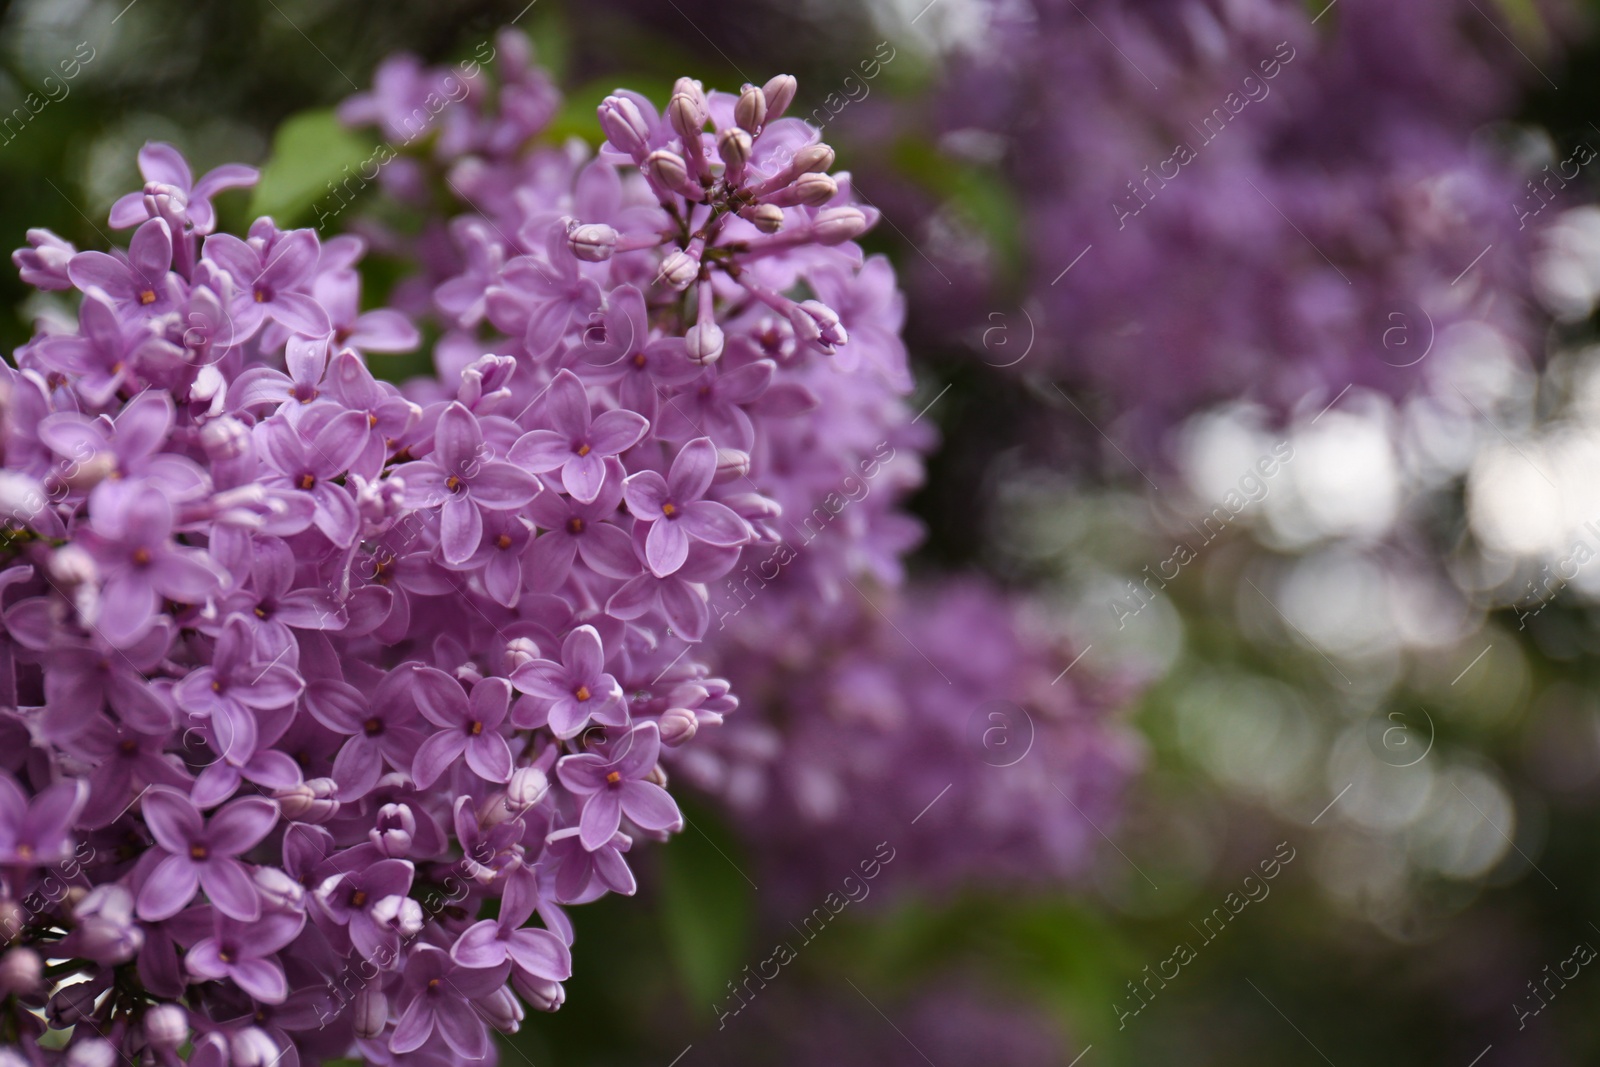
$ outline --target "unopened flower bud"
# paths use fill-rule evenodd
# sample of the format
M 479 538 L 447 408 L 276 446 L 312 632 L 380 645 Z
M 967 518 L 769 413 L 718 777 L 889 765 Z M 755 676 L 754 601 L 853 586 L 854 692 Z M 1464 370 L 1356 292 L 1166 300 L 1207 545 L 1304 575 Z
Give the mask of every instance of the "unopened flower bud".
M 716 472 L 714 478 L 714 484 L 721 484 L 748 476 L 751 463 L 750 454 L 746 451 L 729 448 L 718 448 Z
M 116 964 L 132 959 L 143 947 L 144 931 L 134 920 L 134 897 L 127 888 L 114 883 L 96 886 L 74 905 L 73 913 L 77 926 L 67 938 L 73 953 L 103 964 Z
M 837 193 L 837 181 L 831 176 L 825 173 L 806 173 L 799 176 L 792 185 L 769 198 L 769 202 L 789 206 L 818 206 L 831 200 Z
M 262 1028 L 251 1026 L 235 1031 L 231 1036 L 229 1043 L 233 1067 L 269 1067 L 280 1058 L 281 1052 L 276 1043 Z
M 860 209 L 852 206 L 839 206 L 825 209 L 817 213 L 812 223 L 815 236 L 823 245 L 836 245 L 855 238 L 867 230 L 869 223 L 867 217 Z
M 58 990 L 49 1000 L 46 1006 L 46 1016 L 52 1028 L 63 1029 L 73 1026 L 92 1016 L 95 1001 L 107 986 L 103 981 L 87 981 L 74 984 Z
M 565 1000 L 564 988 L 560 983 L 530 977 L 520 968 L 514 968 L 511 975 L 512 987 L 525 1004 L 536 1011 L 553 1012 L 559 1009 Z
M 265 865 L 256 868 L 253 876 L 258 892 L 264 903 L 283 910 L 298 911 L 303 909 L 305 890 L 302 885 L 279 868 Z
M 62 1067 L 113 1067 L 119 1055 L 115 1047 L 106 1039 L 99 1037 L 77 1037 L 67 1051 Z
M 660 275 L 669 286 L 680 291 L 685 289 L 698 277 L 701 261 L 681 250 L 675 250 L 663 258 L 660 267 Z
M 686 152 L 693 152 L 697 150 L 697 145 L 690 143 L 698 140 L 708 117 L 704 110 L 689 93 L 676 93 L 670 100 L 666 110 L 667 117 L 674 130 L 684 139 Z
M 0 523 L 9 522 L 28 523 L 38 516 L 45 506 L 46 496 L 40 483 L 30 476 L 14 471 L 0 471 Z
M 408 805 L 396 803 L 384 804 L 379 810 L 376 826 L 369 831 L 369 841 L 387 858 L 402 858 L 410 853 L 417 826 L 415 816 Z
M 837 314 L 830 308 L 818 301 L 808 300 L 794 306 L 789 317 L 798 340 L 815 348 L 827 355 L 833 355 L 838 346 L 846 343 L 849 337 Z
M 636 104 L 626 97 L 607 96 L 598 109 L 599 121 L 608 141 L 620 151 L 636 158 L 644 152 L 650 133 L 649 126 Z
M 271 797 L 279 803 L 281 814 L 290 821 L 319 824 L 326 822 L 336 816 L 340 809 L 337 784 L 332 778 L 315 778 L 296 785 L 275 791 Z
M 784 213 L 780 206 L 769 202 L 740 208 L 739 215 L 757 227 L 762 233 L 769 234 L 778 232 L 783 227 Z
M 48 565 L 53 584 L 64 589 L 98 582 L 100 574 L 97 564 L 91 555 L 79 545 L 67 544 L 52 553 Z
M 185 1011 L 175 1003 L 163 1003 L 154 1006 L 147 1011 L 143 1018 L 144 1036 L 149 1045 L 158 1050 L 165 1051 L 175 1049 L 190 1035 Z
M 35 993 L 43 979 L 43 961 L 34 949 L 18 946 L 0 955 L 0 990 L 10 995 L 25 996 Z
M 526 637 L 512 638 L 507 644 L 506 653 L 506 660 L 507 674 L 526 664 L 541 658 L 540 650 L 537 644 L 533 639 Z
M 767 82 L 763 88 L 763 93 L 767 107 L 766 112 L 766 119 L 770 121 L 782 116 L 792 102 L 797 92 L 797 81 L 792 75 L 780 74 Z
M 835 160 L 834 150 L 827 144 L 821 142 L 805 146 L 797 150 L 791 163 L 792 170 L 797 174 L 824 172 L 832 168 Z
M 475 999 L 474 1004 L 481 1012 L 483 1016 L 497 1031 L 507 1034 L 516 1034 L 525 1015 L 522 1007 L 510 990 L 504 986 L 500 986 L 485 996 Z
M 374 904 L 371 910 L 371 916 L 379 925 L 391 928 L 400 934 L 402 938 L 411 938 L 422 930 L 424 919 L 420 903 L 412 898 L 399 895 L 391 895 L 381 899 Z
M 100 450 L 78 461 L 68 464 L 63 471 L 61 479 L 63 483 L 76 490 L 88 490 L 114 474 L 117 469 L 116 455 L 108 450 Z
M 670 708 L 662 714 L 659 723 L 660 739 L 663 744 L 669 747 L 675 747 L 691 740 L 697 732 L 698 722 L 694 712 L 684 708 Z
M 660 149 L 653 152 L 646 158 L 643 166 L 646 171 L 658 184 L 675 193 L 695 199 L 700 199 L 704 194 L 690 178 L 686 164 L 682 156 L 667 149 Z
M 718 152 L 731 174 L 736 175 L 744 169 L 750 158 L 753 146 L 750 134 L 742 129 L 735 128 L 722 131 L 718 137 Z
M 735 121 L 739 128 L 753 135 L 759 133 L 766 121 L 768 106 L 766 95 L 760 87 L 746 84 L 743 88 L 734 110 Z
M 353 1012 L 355 1036 L 362 1039 L 374 1039 L 383 1032 L 388 1022 L 389 1010 L 388 998 L 380 989 L 370 986 L 360 988 L 353 999 Z
M 236 459 L 245 455 L 251 448 L 250 431 L 238 420 L 227 415 L 207 420 L 200 430 L 200 443 L 208 459 L 216 462 Z
M 568 232 L 568 241 L 570 247 L 577 259 L 588 262 L 603 262 L 612 256 L 618 237 L 616 230 L 609 225 L 602 223 L 573 225 Z
M 685 351 L 691 361 L 701 365 L 715 363 L 722 355 L 725 341 L 724 332 L 714 321 L 703 321 L 688 329 L 685 336 Z
M 536 805 L 548 794 L 549 782 L 545 772 L 535 767 L 526 766 L 516 768 L 506 788 L 507 799 L 514 809 L 521 811 Z

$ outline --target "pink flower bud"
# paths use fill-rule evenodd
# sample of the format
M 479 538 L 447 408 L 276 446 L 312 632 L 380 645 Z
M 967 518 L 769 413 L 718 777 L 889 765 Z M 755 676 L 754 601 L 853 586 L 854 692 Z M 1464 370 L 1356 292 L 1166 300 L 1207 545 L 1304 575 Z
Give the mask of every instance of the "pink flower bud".
M 837 181 L 832 177 L 824 173 L 806 173 L 801 175 L 790 185 L 766 197 L 766 203 L 778 206 L 818 206 L 833 198 L 837 192 Z
M 698 364 L 706 365 L 716 362 L 722 355 L 725 341 L 724 332 L 714 321 L 703 321 L 689 328 L 685 336 L 685 350 L 690 360 Z
M 714 477 L 714 484 L 722 484 L 748 476 L 751 464 L 751 458 L 748 452 L 730 448 L 718 448 L 716 473 Z
M 743 88 L 734 110 L 735 121 L 738 127 L 752 135 L 759 133 L 766 122 L 768 110 L 768 102 L 764 91 L 759 87 L 747 84 Z
M 663 258 L 660 267 L 660 275 L 669 286 L 676 290 L 682 291 L 692 284 L 700 271 L 700 263 L 698 259 L 681 250 L 675 250 Z
M 696 144 L 708 117 L 702 107 L 689 93 L 677 93 L 671 98 L 666 111 L 667 118 L 674 130 L 684 139 L 686 152 L 696 151 Z
M 43 961 L 32 948 L 16 947 L 0 955 L 0 989 L 11 995 L 26 996 L 33 994 L 38 989 L 43 978 Z
M 250 431 L 238 420 L 230 416 L 223 416 L 206 421 L 200 432 L 200 443 L 208 459 L 215 461 L 233 460 L 248 454 L 252 446 Z
M 797 174 L 824 172 L 832 168 L 835 160 L 834 150 L 827 144 L 821 142 L 805 146 L 796 151 L 790 168 Z
M 510 640 L 507 645 L 506 654 L 506 666 L 508 674 L 525 664 L 541 658 L 541 653 L 537 644 L 533 639 L 526 637 L 518 637 Z
M 731 174 L 738 175 L 748 163 L 752 150 L 752 139 L 750 134 L 742 129 L 734 128 L 721 131 L 718 137 L 718 152 Z
M 637 158 L 643 153 L 647 145 L 650 132 L 649 126 L 636 104 L 626 97 L 608 96 L 598 108 L 599 121 L 608 141 L 619 151 Z
M 616 230 L 609 225 L 601 223 L 594 224 L 578 224 L 571 227 L 568 232 L 569 246 L 578 259 L 587 262 L 602 262 L 610 258 L 615 248 L 618 237 Z
M 643 165 L 649 175 L 659 184 L 669 190 L 684 196 L 699 199 L 703 193 L 691 180 L 684 159 L 678 154 L 666 149 L 660 149 L 650 153 Z
M 564 988 L 560 983 L 528 977 L 520 968 L 514 968 L 511 977 L 513 989 L 529 1007 L 536 1011 L 553 1012 L 559 1009 L 565 1000 Z
M 369 841 L 387 858 L 404 858 L 410 852 L 417 826 L 415 817 L 408 805 L 396 803 L 384 804 L 379 810 L 376 827 L 369 831 Z
M 119 1054 L 116 1048 L 106 1039 L 99 1037 L 80 1037 L 75 1039 L 67 1051 L 62 1067 L 112 1067 L 117 1062 Z
M 374 1039 L 383 1032 L 388 1022 L 389 1008 L 387 996 L 378 988 L 368 986 L 360 989 L 354 997 L 353 1006 L 354 1030 L 357 1037 L 363 1039 Z
M 252 1026 L 233 1032 L 229 1044 L 233 1067 L 271 1067 L 280 1057 L 282 1052 L 275 1041 L 261 1028 Z
M 663 745 L 675 747 L 692 740 L 697 731 L 698 722 L 694 712 L 684 708 L 670 708 L 662 714 L 659 722 L 660 738 Z
M 849 337 L 837 314 L 830 308 L 818 301 L 808 300 L 795 306 L 789 317 L 798 340 L 828 355 L 833 355 L 838 346 L 846 343 Z
M 780 74 L 767 82 L 762 89 L 767 103 L 767 120 L 771 121 L 782 116 L 791 104 L 797 92 L 797 81 L 792 75 Z
M 855 238 L 864 232 L 870 226 L 867 217 L 860 209 L 850 206 L 841 206 L 820 210 L 813 219 L 813 229 L 816 237 L 823 245 L 836 245 Z
M 284 817 L 292 821 L 323 824 L 337 815 L 340 809 L 340 803 L 336 798 L 338 786 L 332 778 L 317 778 L 274 792 L 271 797 L 278 802 Z
M 522 1007 L 510 990 L 502 986 L 477 999 L 473 1003 L 481 1011 L 484 1018 L 499 1032 L 509 1034 L 517 1033 L 524 1015 Z
M 740 216 L 755 225 L 757 229 L 766 234 L 776 233 L 782 228 L 784 221 L 784 213 L 780 206 L 770 203 L 764 203 L 743 208 L 738 212 Z
M 143 1018 L 144 1035 L 148 1044 L 158 1050 L 167 1051 L 177 1048 L 189 1035 L 187 1017 L 183 1009 L 176 1004 L 162 1003 L 154 1006 L 147 1011 Z
M 506 789 L 507 799 L 514 809 L 521 811 L 536 805 L 547 795 L 549 788 L 549 781 L 545 772 L 535 767 L 519 767 L 514 771 Z

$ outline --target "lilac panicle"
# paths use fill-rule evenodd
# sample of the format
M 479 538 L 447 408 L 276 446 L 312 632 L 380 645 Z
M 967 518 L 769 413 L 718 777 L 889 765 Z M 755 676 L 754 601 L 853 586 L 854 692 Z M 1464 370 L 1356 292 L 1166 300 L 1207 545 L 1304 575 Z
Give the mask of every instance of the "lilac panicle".
M 666 112 L 625 91 L 600 104 L 609 141 L 590 157 L 539 139 L 559 100 L 524 40 L 506 34 L 493 73 L 454 82 L 410 59 L 392 60 L 342 114 L 397 131 L 435 85 L 467 86 L 381 179 L 402 201 L 435 178 L 462 194 L 455 218 L 424 217 L 414 247 L 374 227 L 368 233 L 416 261 L 389 308 L 360 313 L 360 239 L 254 221 L 243 236 L 219 231 L 213 196 L 255 182 L 253 168 L 226 165 L 198 178 L 171 145 L 148 144 L 138 157 L 145 187 L 116 201 L 109 222 L 132 235 L 127 251 L 80 250 L 42 230 L 12 257 L 27 282 L 76 302 L 76 322 L 46 322 L 0 371 L 0 893 L 1 942 L 25 953 L 6 967 L 0 1043 L 26 1048 L 29 1064 L 140 1063 L 469 1063 L 491 1054 L 491 1030 L 516 1031 L 527 1007 L 555 1011 L 572 968 L 569 907 L 637 888 L 628 855 L 684 825 L 661 760 L 690 750 L 739 705 L 702 642 L 724 610 L 712 587 L 773 550 L 842 476 L 880 477 L 885 488 L 789 572 L 789 602 L 822 605 L 857 578 L 892 583 L 917 527 L 894 510 L 931 438 L 913 425 L 891 270 L 852 242 L 876 214 L 856 205 L 818 132 L 751 87 L 734 96 L 681 81 Z M 392 384 L 380 360 L 420 344 L 419 318 L 439 326 L 432 375 Z

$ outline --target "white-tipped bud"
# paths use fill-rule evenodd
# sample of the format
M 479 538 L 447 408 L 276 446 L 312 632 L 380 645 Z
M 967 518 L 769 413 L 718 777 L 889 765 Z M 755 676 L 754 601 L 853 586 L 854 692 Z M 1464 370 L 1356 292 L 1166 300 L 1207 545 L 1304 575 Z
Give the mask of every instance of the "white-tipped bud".
M 691 94 L 679 92 L 675 94 L 669 102 L 666 113 L 669 122 L 675 131 L 684 139 L 686 151 L 695 152 L 698 148 L 693 142 L 697 141 L 706 123 L 708 117 L 702 105 Z
M 830 308 L 818 301 L 808 300 L 795 306 L 789 315 L 797 340 L 829 355 L 834 354 L 838 346 L 846 343 L 849 337 L 837 314 Z
M 40 483 L 30 476 L 14 471 L 0 471 L 0 522 L 14 521 L 20 523 L 29 523 L 45 508 L 47 498 Z
M 768 110 L 768 102 L 764 91 L 759 87 L 747 83 L 743 88 L 734 110 L 735 121 L 738 127 L 752 135 L 759 134 L 766 121 Z
M 92 556 L 79 545 L 67 544 L 52 553 L 48 565 L 53 583 L 60 587 L 69 588 L 98 582 L 100 572 Z
M 722 484 L 748 476 L 751 464 L 750 454 L 746 451 L 729 448 L 717 448 L 717 463 L 714 484 Z
M 736 175 L 749 163 L 753 145 L 751 135 L 743 129 L 733 128 L 721 131 L 718 137 L 718 152 L 729 171 Z
M 74 489 L 81 490 L 90 489 L 114 474 L 117 469 L 116 456 L 107 449 L 93 453 L 84 459 L 67 465 L 62 474 L 62 482 Z
M 269 1067 L 279 1059 L 283 1050 L 279 1049 L 276 1042 L 261 1028 L 252 1026 L 233 1032 L 229 1044 L 233 1067 Z
M 384 805 L 379 809 L 376 826 L 369 831 L 369 841 L 387 858 L 403 858 L 410 853 L 417 826 L 415 816 L 408 805 L 391 803 Z
M 762 233 L 769 234 L 776 233 L 782 228 L 784 221 L 784 213 L 780 206 L 769 202 L 740 208 L 739 215 L 757 227 Z
M 618 150 L 636 158 L 645 151 L 650 133 L 649 126 L 636 104 L 631 99 L 615 96 L 607 96 L 598 109 L 599 122 L 608 140 Z
M 323 824 L 337 815 L 340 809 L 340 803 L 337 798 L 338 785 L 332 778 L 317 778 L 273 792 L 272 798 L 278 802 L 283 816 L 292 821 Z
M 529 1007 L 536 1011 L 553 1012 L 559 1009 L 564 1002 L 565 996 L 563 987 L 560 983 L 528 977 L 521 968 L 513 968 L 511 976 L 513 989 Z
M 782 116 L 793 101 L 797 92 L 797 81 L 792 75 L 780 74 L 767 82 L 763 88 L 763 92 L 767 106 L 766 119 L 770 121 Z
M 0 989 L 9 995 L 28 996 L 38 989 L 43 979 L 43 960 L 33 949 L 25 947 L 15 947 L 0 955 Z
M 420 903 L 413 899 L 399 895 L 391 895 L 380 899 L 372 906 L 371 917 L 378 924 L 394 930 L 400 934 L 402 938 L 411 938 L 421 931 L 424 924 L 424 918 Z
M 389 1010 L 388 997 L 379 989 L 368 986 L 360 989 L 356 994 L 353 1001 L 353 1013 L 355 1036 L 361 1039 L 372 1039 L 378 1037 L 384 1030 L 388 1022 Z
M 725 336 L 721 328 L 713 321 L 704 320 L 687 329 L 685 337 L 686 354 L 691 361 L 703 365 L 714 363 L 720 358 L 724 350 Z
M 660 276 L 673 289 L 681 291 L 693 283 L 700 270 L 700 260 L 681 250 L 675 250 L 663 258 L 660 267 Z
M 532 639 L 524 636 L 511 639 L 507 645 L 506 654 L 506 668 L 509 673 L 528 663 L 541 658 L 541 653 L 537 643 Z
M 300 911 L 304 906 L 305 888 L 296 880 L 279 868 L 267 865 L 254 868 L 253 879 L 264 903 L 281 910 Z
M 670 708 L 662 714 L 659 723 L 660 739 L 663 744 L 669 747 L 675 747 L 692 740 L 697 731 L 698 721 L 693 711 L 683 708 Z
M 832 168 L 835 160 L 834 150 L 827 144 L 820 142 L 802 147 L 796 151 L 791 164 L 792 170 L 797 174 L 824 172 Z
M 549 781 L 545 772 L 535 767 L 525 766 L 515 769 L 506 788 L 507 801 L 517 811 L 525 810 L 537 804 L 544 799 L 549 790 Z
M 693 199 L 702 199 L 703 193 L 696 183 L 691 180 L 683 156 L 666 149 L 659 149 L 649 154 L 644 163 L 644 168 L 651 178 L 668 190 Z
M 568 243 L 575 256 L 580 260 L 588 262 L 602 262 L 612 257 L 618 238 L 615 228 L 603 223 L 575 224 L 570 227 L 568 233 Z
M 855 238 L 867 230 L 869 223 L 867 217 L 860 209 L 850 206 L 839 206 L 819 211 L 813 220 L 813 230 L 818 241 L 825 245 L 836 245 Z
M 800 175 L 793 184 L 768 198 L 769 202 L 786 206 L 819 206 L 831 200 L 837 194 L 837 181 L 829 174 L 813 172 Z
M 497 1031 L 507 1034 L 516 1034 L 525 1015 L 522 1007 L 510 990 L 504 986 L 500 986 L 485 996 L 476 999 L 473 1004 L 481 1010 L 484 1017 Z
M 143 1017 L 144 1036 L 148 1044 L 158 1050 L 165 1051 L 175 1049 L 190 1035 L 186 1013 L 179 1005 L 171 1003 L 162 1003 L 151 1007 Z
M 119 1055 L 116 1048 L 106 1039 L 99 1037 L 80 1037 L 69 1046 L 62 1067 L 113 1067 Z
M 249 430 L 238 420 L 230 416 L 222 416 L 208 420 L 202 427 L 200 433 L 200 443 L 208 459 L 214 462 L 237 459 L 247 454 L 252 444 Z

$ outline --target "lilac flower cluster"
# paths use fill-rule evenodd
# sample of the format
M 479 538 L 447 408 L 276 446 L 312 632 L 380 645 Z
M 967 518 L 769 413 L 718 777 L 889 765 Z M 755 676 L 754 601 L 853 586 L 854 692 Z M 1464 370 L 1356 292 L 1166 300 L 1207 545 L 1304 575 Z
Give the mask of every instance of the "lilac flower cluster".
M 432 160 L 389 181 L 396 199 L 419 198 L 430 182 L 472 209 L 415 243 L 372 228 L 373 241 L 412 254 L 425 270 L 409 306 L 442 322 L 441 350 L 469 347 L 462 336 L 485 320 L 531 350 L 549 323 L 523 309 L 528 290 L 564 295 L 564 322 L 585 324 L 573 382 L 600 380 L 615 388 L 619 409 L 593 419 L 574 409 L 562 433 L 539 437 L 517 457 L 568 487 L 564 513 L 584 524 L 618 509 L 617 495 L 584 502 L 595 465 L 572 453 L 569 440 L 609 450 L 633 411 L 672 440 L 704 435 L 729 462 L 713 482 L 727 487 L 722 501 L 762 532 L 735 565 L 704 565 L 712 549 L 694 540 L 696 514 L 682 510 L 685 537 L 662 522 L 663 503 L 694 499 L 681 459 L 622 488 L 621 503 L 648 528 L 642 549 L 704 581 L 712 622 L 682 618 L 676 584 L 646 578 L 611 598 L 611 614 L 641 612 L 652 599 L 705 637 L 705 657 L 748 695 L 739 720 L 669 759 L 694 785 L 729 805 L 754 848 L 786 866 L 785 888 L 795 894 L 910 821 L 947 784 L 949 811 L 919 821 L 909 853 L 926 882 L 1072 875 L 1085 867 L 1094 819 L 1105 823 L 1139 758 L 1110 713 L 1125 692 L 1085 676 L 1049 685 L 1067 663 L 1047 639 L 1021 633 L 1026 610 L 978 583 L 905 598 L 883 616 L 866 606 L 864 586 L 891 591 L 904 581 L 903 555 L 921 539 L 921 525 L 900 510 L 935 436 L 904 402 L 912 383 L 900 332 L 906 309 L 887 260 L 862 258 L 850 238 L 876 214 L 849 204 L 848 176 L 822 173 L 832 156 L 809 124 L 773 116 L 793 96 L 791 79 L 703 100 L 693 82 L 680 82 L 664 115 L 631 92 L 608 97 L 599 112 L 607 142 L 594 162 L 569 149 L 514 150 L 555 108 L 550 89 L 518 36 L 498 39 L 500 94 L 470 92 L 432 147 Z M 529 269 L 529 256 L 560 263 L 561 248 L 615 272 L 639 269 L 625 250 L 663 242 L 655 267 L 664 289 L 688 291 L 684 354 L 645 334 L 646 309 L 613 299 L 602 309 L 575 264 L 561 273 Z M 966 731 L 982 703 L 1012 700 L 1039 728 L 1037 748 L 1022 766 L 1006 767 Z M 402 59 L 409 94 L 383 104 L 361 97 L 347 110 L 395 126 L 452 75 Z M 799 281 L 818 299 L 795 303 L 781 296 Z M 609 161 L 636 165 L 620 184 Z
M 255 222 L 244 239 L 217 231 L 211 195 L 256 180 L 249 168 L 223 167 L 198 180 L 168 145 L 141 151 L 145 189 L 116 203 L 112 226 L 134 229 L 128 252 L 82 252 L 44 230 L 13 256 L 27 282 L 77 298 L 76 320 L 47 321 L 0 374 L 3 637 L 0 641 L 0 1043 L 25 1049 L 24 1063 L 264 1065 L 357 1056 L 371 1063 L 459 1064 L 492 1055 L 490 1031 L 515 1032 L 525 1011 L 561 1005 L 574 932 L 563 908 L 636 888 L 625 853 L 682 827 L 660 760 L 737 707 L 729 686 L 692 652 L 711 624 L 708 587 L 776 533 L 785 487 L 832 476 L 907 417 L 900 398 L 909 386 L 892 273 L 852 243 L 874 217 L 856 206 L 814 129 L 781 115 L 796 91 L 789 76 L 726 95 L 680 80 L 665 112 L 620 90 L 599 107 L 608 142 L 598 155 L 524 145 L 549 115 L 549 87 L 517 35 L 505 34 L 499 95 L 476 84 L 450 116 L 447 181 L 474 210 L 423 236 L 423 282 L 446 329 L 435 349 L 436 375 L 395 386 L 374 373 L 366 354 L 414 349 L 420 334 L 397 310 L 358 311 L 361 240 Z M 411 71 L 355 110 L 403 112 L 427 72 Z M 838 395 L 861 427 L 825 423 L 817 407 Z M 870 551 L 891 556 L 904 531 L 893 523 Z
M 781 915 L 814 902 L 852 858 L 887 837 L 897 854 L 889 891 L 1060 883 L 1086 872 L 1103 828 L 1114 827 L 1123 790 L 1143 765 L 1143 745 L 1115 713 L 1128 704 L 1137 679 L 1100 675 L 1058 626 L 1026 603 L 973 578 L 874 598 L 853 594 L 826 608 L 802 597 L 775 598 L 718 639 L 714 652 L 747 702 L 740 717 L 701 746 L 676 754 L 679 777 L 723 799 L 736 816 L 778 891 L 763 894 Z
M 1166 429 L 1206 405 L 1246 396 L 1282 413 L 1311 396 L 1325 403 L 1352 383 L 1402 396 L 1427 384 L 1423 352 L 1449 348 L 1451 325 L 1471 321 L 1526 344 L 1536 328 L 1528 307 L 1529 215 L 1522 175 L 1476 134 L 1484 124 L 1509 117 L 1520 78 L 1543 84 L 1500 9 L 1463 0 L 1420 0 L 1401 9 L 1375 0 L 1306 4 L 1273 0 L 1159 0 L 1143 4 L 1030 0 L 989 4 L 991 41 L 955 65 L 932 109 L 931 131 L 951 153 L 995 153 L 1022 203 L 1027 271 L 1018 297 L 980 296 L 911 257 L 912 279 L 927 314 L 983 334 L 985 363 L 1065 380 L 1104 397 L 1115 416 L 1126 416 L 1123 439 L 1159 453 Z M 940 246 L 982 257 L 976 243 L 946 240 Z M 1032 335 L 1012 299 L 1029 309 Z M 1038 338 L 1024 360 L 1025 335 Z M 877 122 L 905 121 L 885 111 Z

